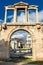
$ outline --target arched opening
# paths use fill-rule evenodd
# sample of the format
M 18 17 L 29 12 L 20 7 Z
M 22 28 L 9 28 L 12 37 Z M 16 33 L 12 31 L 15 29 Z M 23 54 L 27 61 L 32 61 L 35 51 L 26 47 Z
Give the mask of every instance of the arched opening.
M 32 36 L 31 35 L 28 31 L 24 30 L 18 30 L 14 32 L 13 32 L 10 38 L 10 57 L 25 57 L 32 56 Z

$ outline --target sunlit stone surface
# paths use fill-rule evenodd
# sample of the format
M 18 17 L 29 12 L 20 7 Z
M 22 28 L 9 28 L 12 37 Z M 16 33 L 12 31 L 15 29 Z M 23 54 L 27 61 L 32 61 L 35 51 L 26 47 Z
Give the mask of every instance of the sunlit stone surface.
M 5 7 L 5 18 L 4 18 L 4 23 L 2 24 L 2 26 L 0 25 L 0 59 L 7 59 L 10 58 L 10 42 L 13 43 L 13 42 L 11 42 L 11 37 L 13 33 L 15 33 L 16 31 L 23 30 L 27 32 L 30 33 L 31 36 L 31 39 L 32 40 L 31 43 L 32 44 L 31 47 L 32 47 L 32 58 L 33 60 L 43 60 L 43 22 L 40 22 L 38 21 L 38 7 L 34 5 L 33 6 L 29 6 L 27 3 L 24 3 L 24 2 L 20 2 L 11 6 L 7 6 Z M 29 15 L 28 15 L 28 12 L 29 10 L 36 10 L 36 16 L 35 16 L 36 17 L 36 22 L 35 23 L 30 23 L 30 20 L 29 20 Z M 25 18 L 24 18 L 25 20 L 24 20 L 21 18 L 21 20 L 19 20 L 17 18 L 19 18 L 20 19 L 20 16 L 19 17 L 17 17 L 17 12 L 21 10 L 25 12 Z M 7 12 L 8 10 L 13 10 L 13 17 L 12 14 L 10 16 L 8 16 L 8 18 L 12 19 L 10 23 L 10 20 L 8 21 L 6 19 L 7 19 Z M 16 47 L 14 47 L 14 44 L 13 45 L 12 44 L 11 45 L 14 50 L 14 48 L 17 48 L 17 44 Z M 23 37 L 22 35 L 19 35 L 19 37 Z M 28 42 L 28 38 L 27 38 L 27 45 L 29 42 Z M 19 46 L 20 46 L 20 42 L 19 42 Z M 20 21 L 22 21 L 23 23 L 20 22 Z M 26 49 L 28 46 L 26 46 Z M 21 16 L 23 15 L 20 14 Z M 20 38 L 19 40 L 21 40 Z M 17 38 L 16 38 L 17 41 Z M 24 17 L 24 16 L 23 17 Z M 12 17 L 12 18 L 11 17 Z M 17 21 L 18 20 L 18 21 Z M 33 20 L 32 20 L 33 21 Z M 19 21 L 19 22 L 18 22 Z M 24 33 L 25 34 L 25 33 Z M 25 46 L 24 46 L 25 47 Z M 29 46 L 30 47 L 30 46 Z M 20 51 L 21 52 L 21 51 Z M 22 51 L 23 52 L 23 51 Z M 18 53 L 18 52 L 17 52 Z

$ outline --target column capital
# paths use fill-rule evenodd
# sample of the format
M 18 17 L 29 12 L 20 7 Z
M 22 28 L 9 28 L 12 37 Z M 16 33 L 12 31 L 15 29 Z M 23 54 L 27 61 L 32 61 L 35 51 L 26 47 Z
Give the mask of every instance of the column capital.
M 9 7 L 5 6 L 5 10 L 9 9 L 7 8 Z

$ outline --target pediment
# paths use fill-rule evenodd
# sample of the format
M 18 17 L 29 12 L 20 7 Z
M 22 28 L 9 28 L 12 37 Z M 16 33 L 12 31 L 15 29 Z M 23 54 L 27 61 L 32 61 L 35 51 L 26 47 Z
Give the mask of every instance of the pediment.
M 24 2 L 19 2 L 13 5 L 16 6 L 20 6 L 20 5 L 24 6 L 28 6 L 28 4 Z

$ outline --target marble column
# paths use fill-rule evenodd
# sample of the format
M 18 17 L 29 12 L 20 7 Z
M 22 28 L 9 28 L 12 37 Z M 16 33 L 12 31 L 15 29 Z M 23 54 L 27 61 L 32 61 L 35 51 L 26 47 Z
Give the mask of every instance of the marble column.
M 28 11 L 28 23 L 30 23 L 29 18 L 29 8 Z
M 14 12 L 14 23 L 18 22 L 17 21 L 17 9 L 15 7 Z
M 25 23 L 29 22 L 28 21 L 28 11 L 26 7 L 25 9 Z
M 7 7 L 5 7 L 5 14 L 4 25 L 6 23 L 7 13 Z
M 38 7 L 36 10 L 36 23 L 38 23 Z

